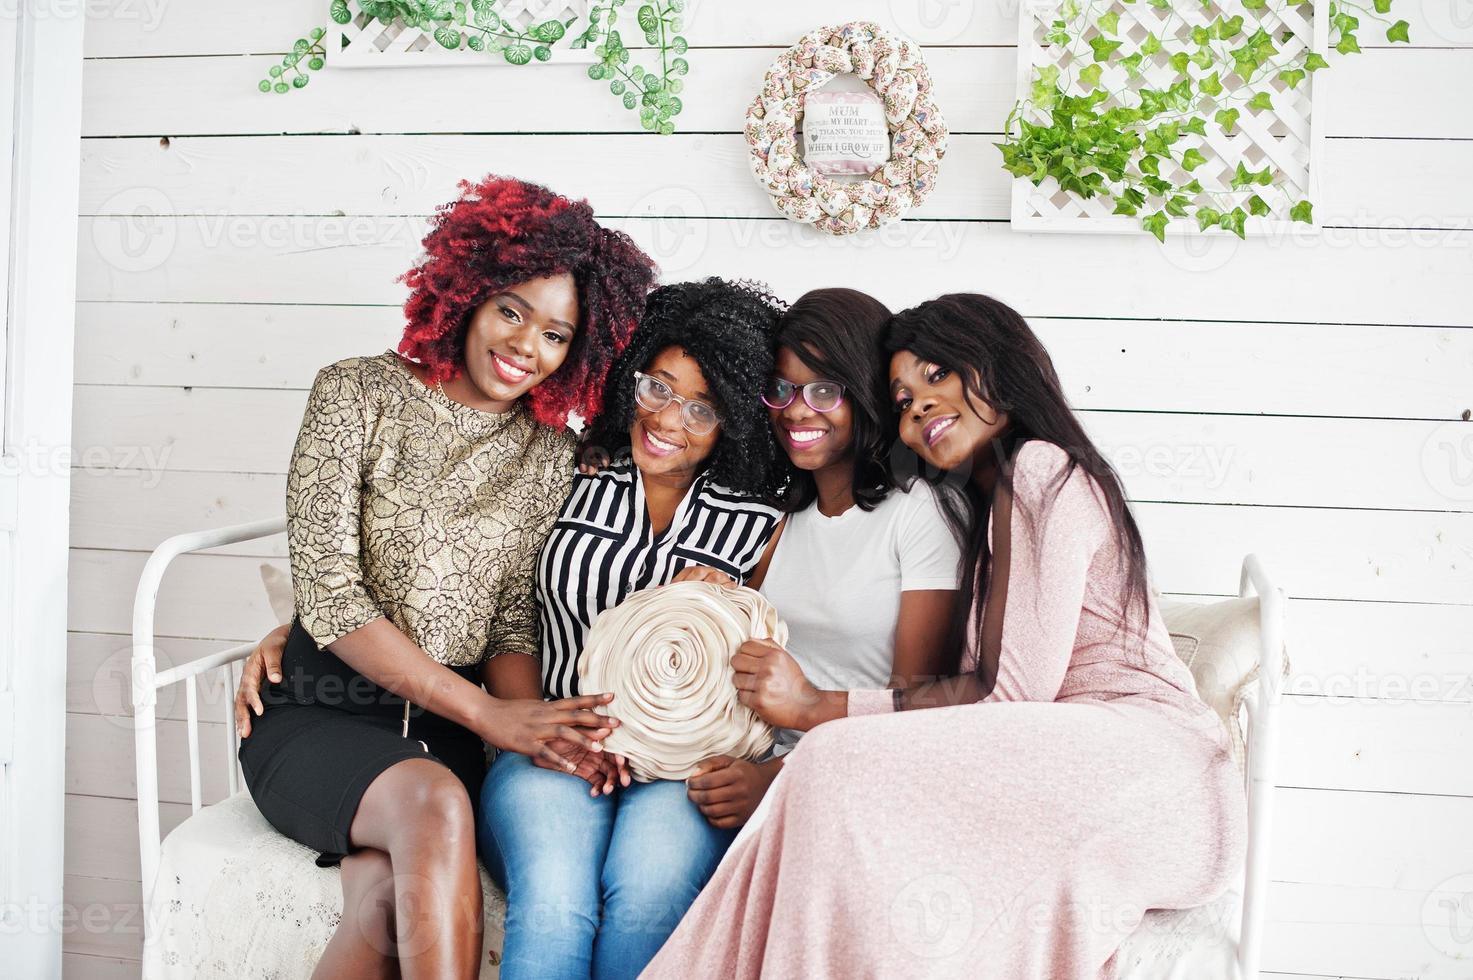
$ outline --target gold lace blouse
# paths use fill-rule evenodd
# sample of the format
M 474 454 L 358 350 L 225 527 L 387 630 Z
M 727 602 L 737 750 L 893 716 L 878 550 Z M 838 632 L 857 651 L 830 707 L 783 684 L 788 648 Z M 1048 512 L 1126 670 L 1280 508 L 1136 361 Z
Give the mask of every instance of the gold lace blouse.
M 463 667 L 507 651 L 538 655 L 533 576 L 538 553 L 567 493 L 573 475 L 573 436 L 539 424 L 521 407 L 504 414 L 487 413 L 460 404 L 424 384 L 391 352 L 344 360 L 322 369 L 315 379 L 292 458 L 287 484 L 288 539 L 296 614 L 307 631 L 322 647 L 384 615 L 439 663 Z

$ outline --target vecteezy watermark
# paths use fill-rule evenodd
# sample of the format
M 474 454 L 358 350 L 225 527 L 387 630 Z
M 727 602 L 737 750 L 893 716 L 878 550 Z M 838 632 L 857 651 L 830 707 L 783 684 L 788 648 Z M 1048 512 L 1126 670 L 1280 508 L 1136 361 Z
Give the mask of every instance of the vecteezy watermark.
M 331 248 L 393 245 L 410 246 L 421 242 L 429 226 L 425 215 L 351 215 L 333 214 L 235 215 L 219 212 L 177 210 L 166 193 L 154 187 L 133 187 L 117 192 L 99 206 L 99 213 L 91 221 L 91 237 L 98 256 L 111 267 L 125 273 L 145 273 L 163 266 L 173 255 L 183 234 L 188 242 L 208 250 L 226 247 L 239 251 L 261 248 L 274 252 L 307 252 Z
M 150 32 L 158 29 L 170 0 L 0 0 L 0 19 L 14 20 L 23 13 L 29 19 L 74 19 L 85 16 L 87 20 L 95 22 L 107 20 L 139 23 L 141 31 Z
M 156 445 L 91 445 L 79 448 L 66 444 L 45 444 L 30 440 L 11 445 L 0 457 L 0 476 L 58 476 L 77 472 L 104 473 L 127 471 L 137 476 L 143 489 L 154 489 L 161 481 L 173 448 L 172 444 Z
M 1219 489 L 1225 485 L 1233 469 L 1236 447 L 1231 445 L 1157 443 L 1148 445 L 1121 444 L 1100 446 L 1101 453 L 1109 460 L 1123 480 L 1145 477 L 1183 482 L 1202 489 Z
M 890 0 L 889 9 L 892 24 L 903 34 L 919 43 L 933 45 L 944 44 L 958 40 L 971 24 L 976 13 L 978 4 L 973 0 Z M 994 0 L 1001 14 L 1013 14 L 1017 9 L 1017 0 Z M 1006 17 L 1004 22 L 1010 23 L 1013 17 Z
M 903 250 L 909 255 L 923 252 L 927 262 L 950 262 L 960 253 L 967 230 L 966 222 L 900 221 L 852 236 L 831 236 L 803 223 L 791 221 L 774 212 L 761 217 L 714 214 L 700 191 L 687 186 L 665 186 L 645 194 L 632 204 L 624 228 L 656 262 L 666 280 L 690 273 L 718 243 L 739 254 L 751 249 L 834 249 L 847 253 L 872 248 Z
M 945 873 L 929 873 L 912 879 L 897 892 L 891 903 L 891 928 L 894 939 L 910 954 L 920 959 L 940 959 L 955 956 L 966 948 L 972 937 L 976 924 L 975 906 L 967 882 L 961 876 Z
M 1457 45 L 1473 44 L 1473 0 L 1420 0 L 1420 19 L 1413 18 L 1414 23 L 1425 25 L 1431 34 L 1429 39 L 1418 38 L 1418 43 L 1432 44 L 1439 40 Z
M 1443 705 L 1448 701 L 1473 703 L 1473 672 L 1377 672 L 1361 664 L 1352 671 L 1316 675 L 1298 671 L 1290 677 L 1284 689 L 1285 694 L 1318 699 L 1325 705 L 1350 704 L 1363 704 L 1370 699 L 1385 704 L 1420 703 Z
M 1463 873 L 1446 879 L 1429 892 L 1422 906 L 1421 919 L 1424 934 L 1433 947 L 1448 957 L 1466 961 L 1473 957 L 1473 873 Z
M 1457 420 L 1444 423 L 1432 431 L 1422 448 L 1421 463 L 1424 475 L 1431 487 L 1450 501 L 1461 502 L 1473 502 L 1473 422 Z

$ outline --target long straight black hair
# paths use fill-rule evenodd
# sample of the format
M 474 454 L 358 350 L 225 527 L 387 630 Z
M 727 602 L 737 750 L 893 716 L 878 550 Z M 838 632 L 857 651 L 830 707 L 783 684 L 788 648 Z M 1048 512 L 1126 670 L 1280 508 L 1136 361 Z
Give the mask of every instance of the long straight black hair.
M 886 457 L 894 437 L 894 418 L 887 405 L 887 378 L 883 341 L 892 313 L 883 303 L 863 292 L 845 288 L 824 288 L 808 291 L 789 308 L 779 322 L 776 336 L 777 346 L 789 349 L 816 374 L 843 385 L 850 404 L 853 430 L 853 494 L 857 505 L 867 512 L 879 504 L 895 486 Z M 795 468 L 781 503 L 788 512 L 803 510 L 817 499 L 817 489 L 813 474 Z
M 1086 434 L 1064 394 L 1049 354 L 1021 315 L 1002 302 L 982 294 L 958 293 L 945 295 L 895 315 L 884 340 L 887 352 L 909 351 L 927 361 L 959 373 L 969 403 L 980 409 L 974 399 L 982 399 L 995 410 L 1008 413 L 1009 424 L 993 446 L 999 461 L 998 480 L 1010 487 L 1014 449 L 1029 439 L 1050 442 L 1068 454 L 1069 461 L 1050 489 L 1054 496 L 1077 467 L 1088 475 L 1101 495 L 1116 536 L 1127 581 L 1120 626 L 1127 629 L 1133 608 L 1140 612 L 1140 629 L 1128 629 L 1142 643 L 1148 623 L 1149 601 L 1144 545 L 1117 473 Z M 961 548 L 961 594 L 967 601 L 958 603 L 951 630 L 952 648 L 961 650 L 971 630 L 981 637 L 990 550 L 986 530 L 993 499 L 984 498 L 968 474 L 951 473 L 937 481 L 943 512 Z M 979 657 L 979 672 L 987 666 L 987 657 Z M 989 687 L 994 678 L 983 678 Z

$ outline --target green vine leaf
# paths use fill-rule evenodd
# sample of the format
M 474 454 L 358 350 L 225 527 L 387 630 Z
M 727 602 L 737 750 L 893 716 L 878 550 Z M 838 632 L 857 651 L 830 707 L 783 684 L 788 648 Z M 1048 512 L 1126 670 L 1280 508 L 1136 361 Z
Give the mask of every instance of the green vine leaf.
M 1146 38 L 1142 43 L 1140 49 L 1140 53 L 1148 57 L 1162 51 L 1162 44 L 1159 38 L 1153 33 L 1148 33 Z
M 1297 84 L 1306 77 L 1306 72 L 1302 69 L 1283 69 L 1276 75 L 1277 79 L 1284 82 L 1291 90 L 1297 87 Z
M 1217 111 L 1214 115 L 1214 120 L 1225 135 L 1226 134 L 1231 135 L 1240 114 L 1239 109 L 1234 108 Z
M 1345 54 L 1356 53 L 1361 51 L 1356 36 L 1348 32 L 1343 34 L 1335 46 L 1338 53 Z
M 1101 32 L 1114 35 L 1118 33 L 1119 19 L 1119 14 L 1114 11 L 1109 11 L 1099 17 L 1097 21 L 1097 26 Z
M 1290 217 L 1292 221 L 1308 223 L 1312 223 L 1312 204 L 1307 200 L 1303 200 L 1294 204 L 1290 211 Z
M 1164 244 L 1165 236 L 1165 230 L 1170 220 L 1163 209 L 1143 218 L 1141 222 L 1143 228 L 1157 238 L 1159 242 Z
M 1223 87 L 1218 72 L 1214 71 L 1202 79 L 1199 83 L 1199 89 L 1204 94 L 1213 97 L 1220 95 L 1223 91 Z
M 1205 156 L 1201 154 L 1199 150 L 1195 148 L 1189 148 L 1184 153 L 1181 160 L 1181 167 L 1188 172 L 1195 170 L 1195 168 L 1207 162 Z
M 1311 73 L 1322 68 L 1329 68 L 1329 63 L 1323 56 L 1318 53 L 1311 52 L 1307 55 L 1302 67 L 1306 72 Z
M 554 43 L 565 36 L 566 30 L 563 24 L 557 20 L 553 19 L 542 22 L 532 27 L 530 34 L 536 39 L 549 44 Z
M 502 53 L 506 62 L 515 65 L 525 65 L 533 59 L 533 50 L 529 45 L 519 43 L 506 47 Z
M 337 24 L 348 24 L 352 18 L 348 5 L 347 0 L 332 0 L 329 10 L 329 16 Z
M 1241 239 L 1245 239 L 1245 223 L 1248 216 L 1242 207 L 1235 207 L 1232 211 L 1225 214 L 1219 219 L 1219 226 L 1232 232 Z
M 1272 111 L 1273 107 L 1270 93 L 1266 91 L 1261 91 L 1254 94 L 1247 104 L 1248 108 L 1256 110 L 1267 111 Z
M 462 37 L 459 31 L 448 27 L 440 27 L 435 29 L 432 36 L 444 48 L 453 50 L 460 48 Z
M 1091 64 L 1082 69 L 1079 74 L 1079 81 L 1081 85 L 1087 89 L 1093 89 L 1097 87 L 1100 81 L 1103 71 L 1103 66 L 1099 64 Z
M 1094 62 L 1102 62 L 1108 59 L 1111 54 L 1121 46 L 1123 42 L 1116 40 L 1110 40 L 1102 36 L 1096 36 L 1088 42 L 1093 54 Z
M 1209 228 L 1217 226 L 1222 217 L 1219 211 L 1207 206 L 1197 208 L 1195 215 L 1198 225 L 1199 231 L 1205 231 Z
M 1398 20 L 1391 27 L 1386 30 L 1386 37 L 1389 42 L 1399 42 L 1410 43 L 1409 28 L 1409 22 L 1405 20 Z
M 1248 209 L 1250 213 L 1255 216 L 1268 216 L 1271 212 L 1271 207 L 1263 198 L 1254 193 L 1248 200 Z

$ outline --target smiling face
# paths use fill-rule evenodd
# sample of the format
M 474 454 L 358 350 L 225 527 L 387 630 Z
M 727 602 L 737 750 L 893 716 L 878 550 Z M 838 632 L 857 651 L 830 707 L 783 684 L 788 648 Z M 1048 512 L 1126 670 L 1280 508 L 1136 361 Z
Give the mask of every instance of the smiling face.
M 576 331 L 579 315 L 577 286 L 573 276 L 567 273 L 525 281 L 506 288 L 479 306 L 472 316 L 465 343 L 463 377 L 474 390 L 463 393 L 485 403 L 484 407 L 492 411 L 507 411 L 515 401 L 555 372 L 564 363 Z
M 808 406 L 799 391 L 785 409 L 767 409 L 774 433 L 794 465 L 804 471 L 814 471 L 839 463 L 849 464 L 852 460 L 854 433 L 852 406 L 848 397 L 843 398 L 835 409 L 824 413 L 817 412 Z M 775 358 L 774 376 L 799 386 L 826 379 L 811 368 L 789 347 L 779 346 Z
M 892 355 L 890 366 L 891 397 L 899 418 L 899 434 L 902 441 L 928 463 L 941 469 L 954 470 L 967 466 L 1008 424 L 1008 414 L 996 410 L 983 399 L 974 394 L 969 398 L 960 375 L 955 371 L 922 359 L 912 352 L 901 350 Z
M 661 477 L 685 483 L 693 482 L 702 465 L 708 460 L 721 436 L 720 424 L 707 434 L 690 433 L 682 424 L 680 403 L 672 399 L 662 410 L 653 413 L 635 402 L 635 418 L 630 431 L 631 453 L 635 464 L 645 477 Z M 660 380 L 677 396 L 684 399 L 704 402 L 720 411 L 703 373 L 695 360 L 680 346 L 671 346 L 659 351 L 642 372 Z

